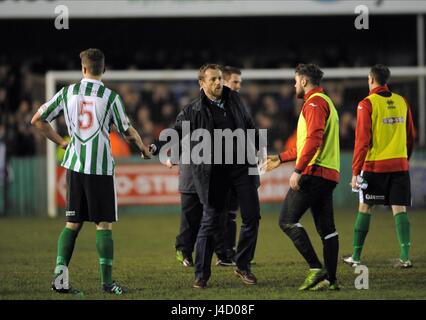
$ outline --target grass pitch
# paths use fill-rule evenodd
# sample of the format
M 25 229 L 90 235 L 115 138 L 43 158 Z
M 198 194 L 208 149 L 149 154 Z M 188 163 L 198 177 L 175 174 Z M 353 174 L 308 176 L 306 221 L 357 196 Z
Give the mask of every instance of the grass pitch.
M 354 286 L 356 275 L 353 269 L 339 262 L 338 277 L 343 289 L 339 292 L 298 292 L 297 288 L 303 281 L 308 268 L 287 237 L 278 227 L 278 211 L 264 214 L 261 220 L 258 243 L 253 270 L 259 280 L 258 285 L 248 287 L 233 275 L 233 268 L 212 266 L 212 276 L 207 289 L 199 290 L 191 288 L 194 277 L 192 268 L 183 268 L 175 259 L 174 241 L 179 225 L 179 214 L 154 214 L 122 216 L 114 226 L 115 252 L 113 278 L 130 289 L 129 294 L 119 297 L 105 294 L 100 291 L 98 261 L 95 244 L 95 229 L 93 224 L 86 224 L 79 236 L 70 266 L 71 284 L 85 293 L 84 299 L 224 299 L 389 299 L 426 299 L 426 211 L 409 212 L 412 229 L 412 248 L 411 252 L 414 268 L 407 270 L 394 269 L 393 264 L 399 256 L 399 251 L 392 214 L 388 211 L 379 211 L 374 214 L 364 250 L 363 261 L 369 268 L 369 290 L 356 290 Z M 0 224 L 0 299 L 78 299 L 65 295 L 59 295 L 50 291 L 50 284 L 56 256 L 56 246 L 57 238 L 64 224 L 63 219 L 31 218 L 2 218 Z M 354 217 L 354 212 L 336 212 L 336 223 L 340 239 L 340 256 L 351 252 Z M 311 238 L 318 253 L 322 257 L 321 243 L 313 225 L 312 218 L 308 212 L 301 221 Z

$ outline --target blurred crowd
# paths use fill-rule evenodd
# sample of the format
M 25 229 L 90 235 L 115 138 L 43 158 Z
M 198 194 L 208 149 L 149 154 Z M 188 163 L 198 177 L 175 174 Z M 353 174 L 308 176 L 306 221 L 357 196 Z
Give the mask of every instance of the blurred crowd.
M 9 65 L 4 64 L 0 66 L 0 144 L 7 145 L 7 151 L 9 155 L 16 156 L 31 156 L 37 154 L 37 137 L 30 123 L 33 111 L 37 109 L 40 103 L 32 93 L 32 81 L 30 73 L 27 73 L 28 77 L 21 77 L 24 71 L 16 73 Z
M 0 107 L 2 111 L 0 117 L 0 142 L 7 145 L 8 155 L 21 157 L 44 154 L 46 146 L 44 138 L 37 134 L 30 124 L 31 117 L 44 101 L 44 76 L 21 68 L 20 72 L 16 72 L 6 65 L 0 65 Z M 159 137 L 161 130 L 172 126 L 180 110 L 199 94 L 199 89 L 197 81 L 162 82 L 142 81 L 105 83 L 110 87 L 118 92 L 122 97 L 125 103 L 127 113 L 133 125 L 139 132 L 145 144 L 149 144 Z M 294 144 L 296 124 L 302 101 L 295 98 L 293 81 L 244 81 L 244 69 L 241 93 L 255 121 L 259 128 L 268 129 L 268 147 L 270 151 L 279 152 Z M 356 126 L 355 111 L 356 102 L 366 91 L 357 96 L 357 91 L 352 89 L 341 82 L 328 82 L 324 83 L 325 88 L 337 107 L 340 117 L 341 145 L 342 149 L 349 149 L 353 147 L 355 124 Z M 113 141 L 119 142 L 112 150 L 118 156 L 129 156 L 133 151 L 119 141 L 114 133 Z M 64 117 L 60 116 L 57 120 L 57 127 L 61 135 L 67 135 Z M 366 84 L 360 84 L 363 90 L 365 91 Z
M 44 153 L 46 144 L 44 139 L 35 134 L 30 124 L 30 117 L 45 100 L 45 73 L 49 70 L 80 70 L 79 52 L 91 46 L 99 46 L 106 55 L 107 70 L 143 70 L 168 69 L 172 70 L 195 69 L 207 62 L 231 65 L 243 69 L 243 83 L 241 92 L 259 127 L 268 129 L 269 149 L 280 152 L 293 138 L 301 101 L 294 99 L 293 82 L 254 82 L 244 81 L 244 69 L 293 68 L 299 63 L 313 62 L 322 67 L 368 67 L 378 63 L 394 66 L 413 66 L 417 64 L 416 45 L 416 20 L 414 16 L 390 16 L 383 15 L 374 18 L 374 27 L 367 31 L 360 31 L 353 28 L 353 16 L 320 16 L 227 18 L 177 19 L 74 19 L 70 30 L 56 30 L 51 20 L 15 19 L 0 20 L 0 27 L 14 32 L 5 32 L 2 39 L 5 44 L 0 52 L 0 144 L 7 144 L 9 154 L 13 156 L 30 156 Z M 124 99 L 129 116 L 147 144 L 156 138 L 161 130 L 171 125 L 180 109 L 198 94 L 197 81 L 181 82 L 147 82 L 110 83 Z M 354 140 L 355 110 L 357 102 L 368 94 L 367 80 L 343 80 L 325 82 L 326 90 L 333 100 L 339 112 L 342 149 L 352 149 Z M 412 104 L 416 101 L 417 93 L 415 78 L 393 89 L 410 98 Z M 312 33 L 312 25 L 320 36 L 311 37 L 306 41 L 302 41 L 301 35 Z M 59 129 L 64 133 L 64 119 L 58 118 Z M 404 34 L 404 36 L 390 39 L 392 34 Z M 411 105 L 416 119 L 416 106 Z
M 21 157 L 45 153 L 45 141 L 34 129 L 30 124 L 31 117 L 44 101 L 44 76 L 25 71 L 18 77 L 12 75 L 9 67 L 2 65 L 0 69 L 0 107 L 2 111 L 0 121 L 0 140 L 7 144 L 9 155 Z M 106 84 L 121 95 L 125 103 L 127 113 L 133 125 L 139 132 L 145 144 L 149 144 L 159 137 L 161 130 L 172 126 L 180 110 L 199 94 L 199 88 L 196 81 L 163 82 L 141 81 L 133 82 L 115 82 Z M 256 123 L 259 128 L 268 129 L 268 147 L 270 151 L 278 152 L 293 144 L 295 130 L 302 101 L 295 98 L 293 83 L 281 81 L 244 81 L 244 70 L 241 93 Z M 341 121 L 341 141 L 342 149 L 351 149 L 353 145 L 355 124 L 355 106 L 356 101 L 345 103 L 345 87 L 335 82 L 326 82 L 324 86 L 338 109 Z M 61 135 L 67 135 L 64 117 L 60 116 L 57 120 L 57 128 Z M 133 150 L 126 150 L 125 146 L 119 145 L 113 151 L 119 156 L 129 156 Z M 114 141 L 120 142 L 114 134 Z

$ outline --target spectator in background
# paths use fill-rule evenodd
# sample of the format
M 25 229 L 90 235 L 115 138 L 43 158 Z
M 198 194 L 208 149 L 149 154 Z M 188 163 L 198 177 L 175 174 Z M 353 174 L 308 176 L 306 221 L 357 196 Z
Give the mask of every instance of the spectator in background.
M 145 105 L 138 109 L 136 116 L 136 128 L 141 137 L 144 144 L 148 145 L 154 142 L 155 138 L 155 127 L 154 123 L 151 118 L 151 111 L 147 105 Z
M 260 128 L 264 129 L 268 129 L 268 133 L 269 133 L 269 129 L 271 129 L 273 124 L 273 119 L 265 112 L 258 112 L 255 119 Z
M 124 103 L 126 106 L 127 114 L 128 114 L 130 118 L 134 118 L 136 115 L 139 106 L 141 102 L 141 98 L 140 94 L 136 91 L 134 87 L 129 84 L 131 83 L 122 83 L 117 87 L 117 91 L 123 99 Z
M 30 102 L 27 100 L 22 100 L 19 106 L 18 111 L 15 117 L 16 119 L 16 127 L 17 131 L 15 147 L 15 154 L 18 156 L 34 156 L 36 152 L 36 147 L 34 133 L 33 129 L 30 124 L 32 115 L 30 107 Z
M 254 117 L 257 112 L 258 112 L 258 108 L 260 103 L 260 92 L 259 87 L 252 83 L 250 84 L 245 85 L 245 94 L 243 94 L 246 105 L 250 108 L 249 111 Z
M 162 106 L 170 102 L 174 104 L 174 100 L 171 94 L 166 85 L 157 85 L 152 88 L 150 99 L 148 100 L 150 105 L 155 105 L 156 107 L 151 109 L 151 116 L 154 123 L 162 123 L 162 113 L 161 106 Z
M 280 87 L 279 94 L 277 98 L 277 103 L 281 112 L 285 115 L 291 116 L 293 114 L 294 102 L 294 90 L 293 86 L 289 83 L 286 83 Z
M 340 139 L 341 149 L 346 150 L 352 150 L 354 145 L 355 136 L 356 122 L 356 118 L 349 112 L 345 112 L 341 115 L 340 120 Z
M 178 113 L 175 107 L 172 103 L 166 103 L 161 106 L 161 127 L 166 128 L 167 128 L 171 127 L 174 123 Z
M 0 110 L 5 111 L 7 107 L 7 91 L 5 87 L 1 87 L 0 85 Z
M 7 183 L 6 156 L 6 131 L 5 127 L 3 123 L 4 119 L 0 115 L 0 195 L 3 199 L 0 199 L 0 214 L 4 214 L 6 209 L 6 204 L 4 200 L 4 197 L 5 187 Z
M 275 99 L 274 100 L 274 96 L 270 94 L 266 94 L 262 99 L 261 106 L 263 111 L 269 116 L 274 119 L 275 117 L 279 117 L 281 116 L 279 108 Z

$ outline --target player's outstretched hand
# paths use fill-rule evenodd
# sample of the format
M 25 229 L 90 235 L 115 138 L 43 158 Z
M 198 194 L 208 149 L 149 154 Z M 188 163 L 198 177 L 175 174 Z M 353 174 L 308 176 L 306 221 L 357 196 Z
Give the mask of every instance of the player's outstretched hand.
M 281 163 L 281 161 L 278 155 L 269 155 L 267 158 L 266 167 L 266 171 L 270 171 L 278 167 Z
M 151 159 L 152 154 L 149 149 L 145 146 L 143 146 L 143 149 L 141 153 L 141 158 L 144 159 Z

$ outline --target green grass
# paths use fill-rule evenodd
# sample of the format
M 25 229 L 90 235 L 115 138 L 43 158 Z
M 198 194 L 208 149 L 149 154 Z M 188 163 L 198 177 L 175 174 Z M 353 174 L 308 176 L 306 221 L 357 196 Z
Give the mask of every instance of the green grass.
M 277 226 L 278 213 L 265 213 L 262 217 L 253 271 L 260 281 L 257 286 L 246 287 L 232 272 L 232 268 L 212 267 L 212 276 L 207 290 L 192 289 L 193 269 L 184 268 L 175 261 L 174 242 L 180 217 L 175 214 L 124 215 L 114 227 L 115 252 L 114 267 L 114 279 L 130 288 L 129 295 L 119 297 L 103 294 L 99 289 L 99 273 L 95 243 L 94 224 L 86 224 L 79 236 L 70 267 L 71 284 L 84 291 L 86 299 L 281 299 L 426 299 L 426 212 L 417 211 L 409 214 L 412 227 L 412 259 L 416 267 L 408 270 L 393 269 L 393 263 L 399 254 L 393 218 L 390 212 L 379 211 L 374 215 L 364 251 L 363 260 L 369 268 L 369 290 L 356 290 L 354 286 L 355 274 L 353 269 L 339 262 L 338 277 L 344 289 L 339 292 L 298 292 L 297 288 L 303 281 L 308 268 L 289 240 Z M 63 226 L 63 219 L 31 218 L 0 218 L 0 299 L 67 299 L 76 298 L 57 294 L 50 291 L 50 284 L 56 253 L 56 240 Z M 336 223 L 340 236 L 340 255 L 351 252 L 354 213 L 349 212 L 337 212 Z M 306 228 L 318 253 L 322 252 L 320 240 L 314 229 L 311 215 L 307 213 L 301 221 Z

